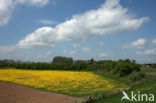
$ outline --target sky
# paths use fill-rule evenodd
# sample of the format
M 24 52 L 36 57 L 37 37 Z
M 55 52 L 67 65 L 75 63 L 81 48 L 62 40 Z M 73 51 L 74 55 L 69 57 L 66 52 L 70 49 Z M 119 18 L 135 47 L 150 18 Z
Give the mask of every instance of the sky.
M 155 11 L 156 9 L 156 0 L 0 0 L 0 59 L 10 59 L 26 61 L 36 61 L 47 62 L 52 61 L 53 57 L 57 56 L 61 56 L 72 57 L 76 60 L 80 59 L 85 60 L 93 58 L 96 60 L 113 60 L 124 59 L 128 58 L 132 60 L 135 59 L 139 63 L 156 63 L 156 19 L 155 21 L 156 15 Z

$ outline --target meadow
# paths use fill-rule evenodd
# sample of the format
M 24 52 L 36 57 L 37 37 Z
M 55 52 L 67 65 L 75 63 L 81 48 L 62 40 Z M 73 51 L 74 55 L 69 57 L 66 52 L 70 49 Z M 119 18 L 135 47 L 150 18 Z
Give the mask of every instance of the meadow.
M 103 77 L 92 72 L 76 71 L 60 71 L 52 70 L 54 71 L 44 70 L 29 70 L 11 69 L 0 69 L 0 81 L 4 81 L 14 83 L 31 87 L 48 91 L 58 93 L 65 94 L 73 96 L 81 96 L 90 95 L 108 92 L 111 90 L 115 90 L 126 86 L 125 84 L 109 78 L 105 77 Z
M 137 93 L 139 90 L 142 93 L 148 94 L 151 93 L 155 95 L 156 95 L 156 69 L 154 68 L 148 68 L 142 67 L 141 70 L 141 72 L 145 73 L 145 77 L 138 81 L 133 82 L 131 81 L 130 80 L 131 75 L 127 76 L 127 78 L 126 77 L 124 78 L 120 78 L 121 81 L 125 81 L 125 83 L 127 82 L 130 86 L 131 84 L 131 89 L 126 93 L 129 95 L 131 95 L 131 91 L 133 91 Z M 121 99 L 123 95 L 124 94 L 121 93 L 117 94 L 110 96 L 104 98 L 96 101 L 93 102 L 95 103 L 120 103 L 121 101 Z M 140 101 L 142 102 L 135 101 L 137 102 L 133 101 L 134 102 L 125 100 L 121 102 L 124 103 L 150 103 L 146 101 Z M 154 102 L 149 102 L 152 103 L 156 103 Z M 128 77 L 130 79 L 127 79 Z M 119 78 L 118 79 L 119 81 Z

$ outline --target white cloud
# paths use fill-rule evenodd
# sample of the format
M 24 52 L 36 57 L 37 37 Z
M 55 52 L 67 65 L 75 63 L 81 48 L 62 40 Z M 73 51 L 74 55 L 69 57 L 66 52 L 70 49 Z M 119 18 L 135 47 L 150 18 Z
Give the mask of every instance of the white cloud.
M 48 5 L 49 0 L 11 0 L 18 4 L 32 5 L 35 6 L 41 7 L 46 5 L 47 3 Z
M 99 57 L 102 58 L 107 57 L 109 55 L 107 53 L 103 52 L 99 54 Z
M 0 46 L 0 59 L 7 59 L 5 58 L 10 59 L 18 60 L 17 59 L 19 60 L 20 54 L 18 51 L 18 47 L 14 45 L 10 45 L 6 46 Z
M 52 55 L 52 52 L 50 51 L 45 51 L 47 52 L 37 54 L 36 57 L 37 58 L 41 58 L 39 59 L 43 58 L 46 58 Z
M 141 48 L 145 48 L 144 47 L 146 43 L 146 39 L 141 38 L 137 40 L 132 42 L 129 44 L 124 45 L 122 48 L 139 48 L 137 49 Z
M 71 50 L 69 51 L 65 50 L 64 49 L 63 54 L 68 55 L 73 55 L 79 52 L 77 51 L 79 50 Z
M 9 21 L 12 15 L 12 12 L 14 8 L 18 5 L 30 5 L 34 6 L 41 7 L 49 3 L 47 2 L 50 0 L 0 0 L 0 26 L 4 26 L 4 25 L 8 24 Z
M 12 0 L 0 0 L 0 26 L 6 25 L 9 21 L 9 20 L 11 17 L 11 10 L 12 10 L 14 6 L 12 2 Z
M 80 45 L 78 44 L 73 44 L 73 47 L 76 48 Z
M 36 30 L 32 33 L 28 34 L 25 38 L 19 41 L 18 45 L 24 47 L 24 46 L 28 47 L 37 46 L 42 45 L 40 46 L 46 45 L 50 45 L 55 44 L 59 42 L 62 42 L 72 40 L 85 40 L 93 36 L 100 35 L 104 35 L 112 33 L 118 33 L 116 32 L 135 30 L 139 28 L 143 23 L 149 20 L 149 18 L 147 17 L 143 17 L 139 19 L 132 17 L 130 13 L 128 13 L 128 9 L 127 8 L 123 8 L 119 3 L 120 0 L 106 0 L 106 1 L 99 9 L 95 10 L 91 10 L 86 12 L 82 14 L 73 15 L 71 19 L 59 24 L 55 27 L 43 27 Z
M 77 50 L 73 50 L 68 52 L 70 53 L 68 54 L 72 55 L 76 54 L 78 51 Z
M 51 51 L 47 51 L 46 54 L 49 55 L 53 53 Z
M 101 46 L 104 46 L 106 44 L 103 42 L 99 42 L 100 47 Z
M 14 45 L 9 45 L 7 46 L 0 46 L 0 53 L 4 53 L 13 52 L 13 51 L 17 50 L 18 47 Z
M 38 20 L 39 23 L 44 24 L 50 25 L 51 24 L 57 24 L 59 22 L 49 20 L 41 19 L 43 20 Z
M 22 48 L 26 48 L 36 46 L 54 46 L 54 43 L 58 40 L 54 39 L 58 36 L 50 34 L 52 33 L 53 29 L 49 27 L 43 27 L 45 28 L 41 28 L 37 30 L 32 34 L 29 34 L 24 40 L 20 40 L 18 44 L 17 45 Z M 39 34 L 41 35 L 36 35 Z
M 153 39 L 152 42 L 153 45 L 156 45 L 156 39 Z
M 67 54 L 68 52 L 69 51 L 65 50 L 64 49 L 63 54 Z
M 156 48 L 153 49 L 144 51 L 137 51 L 136 54 L 141 55 L 148 55 L 146 56 L 151 55 L 156 55 Z
M 87 52 L 88 52 L 92 49 L 90 48 L 82 48 L 82 51 Z

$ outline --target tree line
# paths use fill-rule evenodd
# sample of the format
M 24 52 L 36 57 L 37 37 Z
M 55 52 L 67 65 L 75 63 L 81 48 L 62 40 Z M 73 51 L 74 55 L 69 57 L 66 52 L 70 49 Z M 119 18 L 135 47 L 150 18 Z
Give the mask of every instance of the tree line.
M 22 69 L 39 70 L 71 70 L 82 71 L 80 70 L 86 71 L 90 71 L 105 70 L 109 72 L 113 72 L 114 74 L 118 74 L 120 76 L 124 76 L 129 74 L 133 72 L 139 72 L 141 67 L 141 65 L 136 63 L 134 60 L 132 61 L 128 59 L 124 60 L 113 61 L 111 60 L 105 60 L 95 61 L 93 58 L 89 60 L 78 60 L 74 61 L 71 57 L 66 57 L 56 56 L 58 57 L 54 57 L 53 61 L 48 63 L 38 62 L 26 62 L 10 60 L 0 60 L 0 67 L 2 68 L 6 67 L 13 68 Z

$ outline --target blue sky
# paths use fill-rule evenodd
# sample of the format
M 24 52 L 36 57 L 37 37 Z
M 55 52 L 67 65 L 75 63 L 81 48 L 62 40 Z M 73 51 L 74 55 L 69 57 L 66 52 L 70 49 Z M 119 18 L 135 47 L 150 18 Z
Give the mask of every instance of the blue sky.
M 0 5 L 0 59 L 11 59 L 27 61 L 51 61 L 54 56 L 67 56 L 72 57 L 75 59 L 88 59 L 93 58 L 97 60 L 106 59 L 106 60 L 110 59 L 113 60 L 130 58 L 131 59 L 136 59 L 137 62 L 142 63 L 147 63 L 156 62 L 156 20 L 155 22 L 156 15 L 154 11 L 156 10 L 156 0 L 84 0 L 28 0 L 1 0 Z

